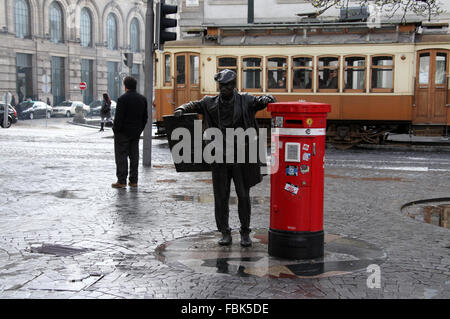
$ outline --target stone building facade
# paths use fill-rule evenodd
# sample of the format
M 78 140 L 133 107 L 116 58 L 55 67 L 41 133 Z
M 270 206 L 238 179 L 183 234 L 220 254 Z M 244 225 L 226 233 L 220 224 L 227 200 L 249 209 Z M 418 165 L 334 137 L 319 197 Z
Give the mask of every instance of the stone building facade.
M 0 95 L 6 92 L 13 93 L 16 103 L 28 98 L 45 101 L 49 98 L 53 106 L 64 100 L 83 101 L 87 103 L 101 98 L 103 92 L 108 92 L 113 100 L 123 92 L 121 81 L 126 75 L 131 74 L 138 78 L 140 92 L 144 86 L 143 66 L 145 46 L 145 18 L 146 6 L 145 1 L 107 0 L 0 0 Z M 124 53 L 133 53 L 133 65 L 129 69 L 124 63 Z M 80 82 L 86 82 L 87 87 L 85 91 L 80 90 Z

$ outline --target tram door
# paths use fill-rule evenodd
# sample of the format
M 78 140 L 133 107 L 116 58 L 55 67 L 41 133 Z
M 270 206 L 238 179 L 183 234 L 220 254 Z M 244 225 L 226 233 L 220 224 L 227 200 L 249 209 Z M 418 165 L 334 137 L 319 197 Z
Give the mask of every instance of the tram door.
M 418 52 L 417 61 L 417 67 L 415 96 L 415 107 L 413 113 L 413 124 L 446 124 L 446 118 L 447 91 L 448 85 L 447 81 L 448 67 L 448 50 L 441 50 L 433 49 L 431 50 L 423 50 Z
M 176 106 L 179 106 L 190 101 L 196 100 L 200 100 L 200 63 L 199 54 L 195 53 L 187 52 L 175 54 L 175 98 Z

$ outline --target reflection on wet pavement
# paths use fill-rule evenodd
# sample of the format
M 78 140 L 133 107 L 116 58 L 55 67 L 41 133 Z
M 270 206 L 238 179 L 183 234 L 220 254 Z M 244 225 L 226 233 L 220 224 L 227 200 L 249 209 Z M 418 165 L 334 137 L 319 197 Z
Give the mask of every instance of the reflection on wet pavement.
M 245 277 L 252 276 L 274 278 L 316 278 L 333 276 L 345 274 L 364 269 L 371 264 L 379 265 L 384 262 L 386 255 L 381 249 L 363 241 L 331 234 L 325 234 L 325 252 L 324 257 L 310 260 L 289 260 L 272 257 L 268 255 L 268 233 L 266 229 L 259 229 L 252 233 L 253 241 L 253 246 L 249 248 L 241 248 L 239 242 L 239 232 L 233 232 L 234 241 L 232 245 L 228 247 L 217 246 L 217 242 L 220 237 L 218 233 L 207 233 L 178 239 L 159 246 L 156 251 L 157 258 L 171 267 L 187 269 L 202 273 L 219 273 L 236 276 Z
M 197 203 L 214 203 L 214 195 L 208 194 L 203 194 L 199 195 L 172 195 L 172 199 L 173 198 L 178 201 L 192 202 Z M 250 199 L 252 204 L 256 205 L 257 204 L 263 204 L 270 203 L 270 197 L 256 196 L 252 196 Z M 236 197 L 230 196 L 229 204 L 237 204 L 238 202 L 238 198 Z

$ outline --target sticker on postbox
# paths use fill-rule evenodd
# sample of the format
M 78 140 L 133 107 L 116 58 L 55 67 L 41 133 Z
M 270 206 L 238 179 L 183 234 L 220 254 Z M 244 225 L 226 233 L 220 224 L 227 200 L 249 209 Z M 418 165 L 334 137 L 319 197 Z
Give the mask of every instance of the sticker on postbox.
M 309 173 L 310 169 L 310 167 L 306 165 L 302 165 L 301 164 L 300 169 L 301 174 L 305 174 Z
M 303 147 L 304 152 L 305 151 L 309 151 L 310 145 L 308 144 L 304 144 Z
M 290 193 L 294 195 L 297 195 L 299 190 L 299 187 L 295 185 L 288 183 L 287 182 L 284 189 Z
M 289 176 L 298 176 L 298 167 L 296 166 L 289 165 L 287 166 L 286 167 L 286 175 Z
M 304 153 L 303 156 L 303 161 L 309 161 L 311 158 L 311 154 L 309 153 Z
M 280 116 L 277 116 L 276 118 L 275 116 L 275 120 L 274 127 L 278 128 L 282 128 L 283 126 L 284 118 Z

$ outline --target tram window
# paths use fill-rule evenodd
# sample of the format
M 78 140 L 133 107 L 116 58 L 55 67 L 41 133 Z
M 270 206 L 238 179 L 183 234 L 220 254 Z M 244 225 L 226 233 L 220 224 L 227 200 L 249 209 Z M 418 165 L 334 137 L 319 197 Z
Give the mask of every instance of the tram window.
M 313 63 L 311 57 L 294 57 L 292 61 L 293 61 L 293 90 L 306 90 L 311 91 L 313 87 L 312 83 L 313 79 Z
M 267 61 L 267 88 L 270 90 L 275 89 L 282 90 L 286 91 L 287 85 L 287 59 L 283 57 L 270 57 Z
M 338 91 L 339 87 L 339 57 L 320 57 L 318 60 L 318 77 L 319 89 L 324 89 L 329 90 Z
M 186 68 L 185 61 L 185 56 L 181 55 L 176 57 L 176 67 L 177 71 L 176 84 L 185 84 L 185 72 Z
M 225 69 L 229 69 L 234 71 L 235 72 L 236 72 L 238 78 L 237 60 L 237 58 L 235 57 L 218 57 L 218 61 L 217 63 L 218 67 L 217 68 L 217 72 L 219 72 Z M 236 79 L 236 84 L 238 80 L 239 79 Z M 217 86 L 217 91 L 218 89 L 218 84 Z
M 429 82 L 430 62 L 430 53 L 421 53 L 419 57 L 419 84 L 423 84 L 427 85 Z
M 372 67 L 371 65 L 372 72 L 371 87 L 373 92 L 388 92 L 393 90 L 393 56 L 372 56 Z
M 446 82 L 445 75 L 446 77 L 447 54 L 445 53 L 439 53 L 439 51 L 436 55 L 436 69 L 435 80 L 435 84 L 440 85 L 445 84 Z
M 261 58 L 257 57 L 248 57 L 243 59 L 243 78 L 242 85 L 244 90 L 261 90 L 262 69 Z
M 199 56 L 195 55 L 191 55 L 190 58 L 190 84 L 199 85 Z
M 345 84 L 345 91 L 357 91 L 364 92 L 365 88 L 366 70 L 366 57 L 355 56 L 353 57 L 346 57 L 345 60 L 344 78 Z
M 166 85 L 170 85 L 171 83 L 171 55 L 169 54 L 165 54 L 164 57 L 164 84 Z

